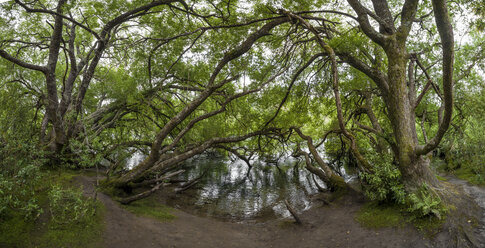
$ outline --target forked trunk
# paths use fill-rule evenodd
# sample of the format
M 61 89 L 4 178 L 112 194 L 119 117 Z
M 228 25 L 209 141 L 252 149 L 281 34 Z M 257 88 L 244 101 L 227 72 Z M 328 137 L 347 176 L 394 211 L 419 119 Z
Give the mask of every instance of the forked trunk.
M 406 61 L 404 44 L 400 45 L 396 45 L 391 49 L 392 53 L 388 53 L 389 63 L 389 68 L 388 72 L 389 80 L 389 94 L 387 98 L 389 115 L 392 126 L 397 147 L 397 153 L 395 155 L 399 164 L 399 169 L 402 175 L 403 181 L 407 191 L 412 192 L 423 184 L 427 184 L 428 186 L 439 187 L 439 183 L 429 166 L 429 159 L 425 156 L 420 156 L 416 154 L 416 150 L 418 143 L 415 120 L 414 105 L 410 100 L 406 80 Z

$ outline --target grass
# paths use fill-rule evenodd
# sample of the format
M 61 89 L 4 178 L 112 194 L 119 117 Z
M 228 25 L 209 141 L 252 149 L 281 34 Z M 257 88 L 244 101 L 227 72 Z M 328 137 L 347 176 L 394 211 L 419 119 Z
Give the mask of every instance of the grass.
M 439 219 L 433 216 L 418 218 L 408 213 L 400 205 L 380 205 L 375 202 L 368 202 L 358 211 L 355 218 L 363 227 L 375 229 L 390 227 L 403 227 L 409 223 L 414 226 L 428 237 L 431 237 L 437 234 L 445 221 L 445 218 Z
M 356 216 L 356 220 L 363 226 L 369 228 L 399 227 L 403 227 L 406 222 L 406 218 L 401 214 L 401 208 L 396 206 L 390 205 L 379 205 L 374 202 L 369 202 L 364 205 L 358 212 Z
M 461 179 L 465 180 L 473 184 L 478 185 L 485 186 L 485 177 L 484 175 L 475 173 L 471 168 L 466 167 L 462 167 L 458 169 L 453 171 L 453 174 L 457 177 Z
M 104 207 L 101 203 L 97 202 L 96 213 L 94 216 L 87 218 L 82 222 L 69 224 L 64 226 L 53 225 L 50 223 L 47 224 L 47 230 L 39 239 L 40 247 L 70 247 L 74 248 L 93 247 L 101 247 L 101 237 L 104 227 L 103 223 Z
M 128 205 L 122 205 L 122 207 L 138 216 L 142 216 L 156 219 L 163 222 L 170 221 L 176 217 L 171 213 L 174 209 L 161 204 L 151 197 L 149 197 L 133 202 Z
M 436 178 L 441 181 L 448 181 L 448 179 L 438 175 L 436 175 Z
M 29 234 L 35 232 L 35 223 L 33 222 L 25 221 L 22 215 L 17 212 L 12 211 L 7 213 L 6 217 L 0 220 L 0 247 L 13 247 L 11 248 L 20 247 L 32 247 L 32 241 Z
M 30 220 L 26 219 L 18 212 L 11 210 L 0 221 L 0 247 L 44 248 L 67 247 L 77 248 L 86 247 L 100 247 L 101 235 L 104 228 L 104 206 L 100 202 L 96 202 L 96 214 L 92 216 L 87 216 L 80 222 L 61 225 L 55 224 L 51 221 L 49 206 L 49 199 L 48 194 L 53 185 L 61 185 L 62 188 L 73 188 L 73 179 L 77 174 L 73 171 L 46 171 L 43 176 L 41 184 L 36 186 L 36 197 L 43 210 L 43 214 L 36 220 Z

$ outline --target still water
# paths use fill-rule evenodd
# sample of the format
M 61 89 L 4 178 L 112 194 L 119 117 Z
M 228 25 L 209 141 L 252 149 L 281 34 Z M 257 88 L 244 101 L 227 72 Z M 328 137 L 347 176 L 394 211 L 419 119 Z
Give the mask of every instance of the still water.
M 288 201 L 297 211 L 301 212 L 310 208 L 312 203 L 311 197 L 318 192 L 317 182 L 321 188 L 326 188 L 325 183 L 304 168 L 304 161 L 290 156 L 283 156 L 269 163 L 256 159 L 251 160 L 251 168 L 242 160 L 233 158 L 204 155 L 198 155 L 184 162 L 176 169 L 185 169 L 184 173 L 179 175 L 177 179 L 187 181 L 204 175 L 198 184 L 186 191 L 175 196 L 166 203 L 171 206 L 183 209 L 199 215 L 235 220 L 267 220 L 277 218 L 286 217 L 290 215 L 285 206 L 284 199 Z M 144 159 L 145 155 L 136 151 L 126 162 L 126 168 L 131 169 Z M 348 175 L 343 166 L 336 168 L 346 181 L 354 180 L 355 176 Z
M 290 216 L 283 201 L 288 200 L 292 206 L 301 212 L 311 207 L 311 197 L 318 192 L 317 182 L 322 188 L 327 187 L 323 182 L 303 168 L 304 162 L 289 156 L 279 159 L 277 163 L 266 163 L 253 160 L 251 170 L 244 161 L 237 159 L 207 157 L 201 155 L 187 161 L 180 167 L 186 170 L 184 174 L 180 175 L 179 179 L 190 180 L 205 173 L 203 179 L 193 188 L 176 197 L 169 205 L 182 206 L 180 205 L 191 206 L 197 214 L 236 220 L 244 220 L 253 219 L 264 220 Z M 348 181 L 353 178 L 345 174 L 345 170 L 341 168 L 342 173 Z

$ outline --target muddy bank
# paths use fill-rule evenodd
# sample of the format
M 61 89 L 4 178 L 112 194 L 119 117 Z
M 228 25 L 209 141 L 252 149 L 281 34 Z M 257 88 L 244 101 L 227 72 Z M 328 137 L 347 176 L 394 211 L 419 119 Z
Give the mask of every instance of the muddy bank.
M 412 227 L 407 225 L 401 228 L 386 228 L 375 230 L 364 229 L 354 219 L 355 214 L 360 208 L 363 200 L 352 196 L 348 196 L 329 205 L 325 205 L 317 200 L 313 207 L 301 215 L 304 224 L 300 226 L 296 225 L 291 219 L 277 219 L 260 223 L 237 223 L 196 216 L 177 209 L 172 212 L 176 217 L 173 221 L 161 222 L 148 218 L 136 216 L 122 208 L 109 197 L 99 192 L 98 197 L 106 205 L 105 228 L 102 247 L 130 248 L 135 247 L 388 247 L 392 248 L 409 247 L 448 247 L 445 239 L 431 241 L 427 239 Z M 78 182 L 83 185 L 86 193 L 92 195 L 94 179 L 87 177 L 78 177 Z

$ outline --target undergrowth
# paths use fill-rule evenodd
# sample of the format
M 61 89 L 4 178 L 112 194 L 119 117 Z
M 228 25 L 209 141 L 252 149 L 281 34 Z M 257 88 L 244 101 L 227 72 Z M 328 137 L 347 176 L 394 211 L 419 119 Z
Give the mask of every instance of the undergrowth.
M 69 171 L 42 171 L 38 170 L 36 175 L 39 179 L 31 187 L 32 192 L 31 199 L 35 199 L 33 209 L 37 209 L 37 214 L 33 215 L 28 211 L 18 211 L 17 205 L 21 206 L 29 203 L 29 201 L 21 201 L 16 205 L 4 205 L 4 210 L 0 216 L 0 247 L 25 248 L 78 247 L 100 247 L 101 234 L 104 227 L 103 223 L 104 207 L 100 202 L 96 202 L 83 196 L 81 189 L 72 185 L 72 180 L 75 174 Z M 21 193 L 13 191 L 12 195 L 16 197 Z
M 403 227 L 410 224 L 417 228 L 421 232 L 428 236 L 432 236 L 437 233 L 438 233 L 445 220 L 444 218 L 440 219 L 434 216 L 417 217 L 408 211 L 405 207 L 395 204 L 379 204 L 376 200 L 365 204 L 357 213 L 355 217 L 356 221 L 360 223 L 363 227 L 376 229 L 390 227 Z
M 448 208 L 443 202 L 438 194 L 425 184 L 411 191 L 406 190 L 402 181 L 401 173 L 398 169 L 392 162 L 392 157 L 383 155 L 373 154 L 368 154 L 375 170 L 371 173 L 360 173 L 364 183 L 364 192 L 371 202 L 365 205 L 356 215 L 356 220 L 364 226 L 372 228 L 391 227 L 403 226 L 407 223 L 413 224 L 418 229 L 428 234 L 432 234 L 436 232 L 444 222 L 448 213 Z M 442 180 L 445 178 L 438 178 Z

